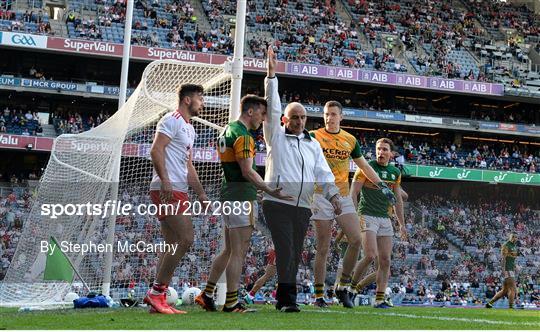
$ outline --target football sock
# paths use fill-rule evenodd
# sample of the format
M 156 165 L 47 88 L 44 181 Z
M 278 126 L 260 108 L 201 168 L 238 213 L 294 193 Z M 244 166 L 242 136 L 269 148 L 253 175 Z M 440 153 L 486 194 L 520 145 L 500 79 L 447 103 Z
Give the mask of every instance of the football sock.
M 350 286 L 351 281 L 351 277 L 348 275 L 343 275 L 343 273 L 340 277 L 340 279 L 338 285 L 338 290 L 343 290 Z
M 386 293 L 382 292 L 376 292 L 376 302 L 380 302 L 384 301 L 384 294 Z
M 158 295 L 162 294 L 167 290 L 168 286 L 167 284 L 160 284 L 156 282 L 154 282 L 151 290 L 151 294 L 154 295 Z
M 253 297 L 255 297 L 256 293 L 257 292 L 253 292 L 253 290 L 249 292 L 249 295 Z
M 209 281 L 206 285 L 204 291 L 205 294 L 210 297 L 213 297 L 216 286 L 216 284 Z
M 357 292 L 357 284 L 358 286 L 357 282 L 353 281 L 351 281 L 350 290 L 352 292 Z
M 315 293 L 315 298 L 323 298 L 324 292 L 324 284 L 316 284 L 314 285 Z
M 226 299 L 225 306 L 230 308 L 231 307 L 235 306 L 238 302 L 238 292 L 236 289 L 235 291 L 227 292 L 226 295 Z

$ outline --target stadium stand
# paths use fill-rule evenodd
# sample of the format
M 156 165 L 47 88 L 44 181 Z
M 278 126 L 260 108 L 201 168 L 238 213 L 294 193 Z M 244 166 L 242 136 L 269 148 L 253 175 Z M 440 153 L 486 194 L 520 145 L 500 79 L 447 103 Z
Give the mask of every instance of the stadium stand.
M 15 11 L 0 7 L 0 30 L 26 32 L 36 34 L 53 34 L 49 20 L 49 15 L 41 9 L 37 10 Z
M 17 110 L 6 107 L 0 114 L 0 133 L 8 133 L 27 136 L 39 136 L 43 135 L 43 130 L 39 122 L 39 116 L 34 112 L 29 111 L 23 112 L 21 109 Z
M 509 143 L 465 140 L 460 144 L 456 144 L 451 136 L 443 134 L 427 138 L 421 136 L 398 134 L 382 131 L 371 132 L 354 130 L 353 132 L 360 142 L 367 159 L 371 159 L 375 154 L 374 148 L 376 139 L 383 136 L 393 139 L 404 162 L 415 164 L 486 169 L 536 173 L 540 173 L 540 150 L 534 146 Z M 74 134 L 83 132 L 99 125 L 111 115 L 106 111 L 82 114 L 75 111 L 60 111 L 50 114 L 50 122 L 54 127 L 56 134 L 70 133 Z M 0 133 L 4 132 L 12 134 L 35 136 L 43 136 L 43 129 L 35 112 L 11 109 L 6 106 L 0 116 Z M 253 133 L 257 152 L 266 152 L 266 148 L 262 130 Z M 199 147 L 213 146 L 214 142 L 205 135 L 199 135 L 205 139 L 200 139 L 195 143 Z M 133 137 L 131 141 L 136 143 L 149 141 L 141 132 L 141 138 Z
M 528 53 L 537 47 L 539 40 L 538 17 L 525 6 L 517 7 L 507 4 L 491 4 L 472 1 L 454 1 L 450 4 L 427 0 L 412 2 L 404 0 L 386 1 L 379 0 L 367 1 L 341 0 L 340 5 L 346 9 L 340 12 L 336 1 L 289 1 L 249 0 L 247 17 L 249 54 L 263 59 L 268 43 L 273 41 L 278 50 L 278 59 L 285 61 L 321 64 L 388 71 L 410 71 L 422 75 L 504 83 L 515 94 L 532 94 L 539 92 L 540 86 L 536 83 L 540 78 L 531 67 Z M 134 11 L 132 43 L 138 45 L 232 55 L 233 44 L 230 21 L 237 1 L 170 1 L 154 1 L 138 0 Z M 123 1 L 79 0 L 70 2 L 65 17 L 68 37 L 108 41 L 116 43 L 123 43 L 125 5 Z M 4 10 L 1 14 L 0 29 L 37 33 L 52 34 L 48 16 L 40 11 L 22 11 Z M 397 59 L 408 59 L 409 64 Z M 502 31 L 510 33 L 508 38 Z
M 52 123 L 58 135 L 65 134 L 77 134 L 91 129 L 98 126 L 109 118 L 110 114 L 100 112 L 97 116 L 87 115 L 83 117 L 78 113 L 69 113 L 63 116 L 59 114 L 55 114 L 51 117 L 52 119 Z
M 396 145 L 399 155 L 403 156 L 403 161 L 423 165 L 433 165 L 453 167 L 479 168 L 497 170 L 511 170 L 519 172 L 539 173 L 540 155 L 538 149 L 532 147 L 528 148 L 522 145 L 501 143 L 463 141 L 461 145 L 442 138 L 433 137 L 420 139 L 416 137 L 399 134 L 380 132 L 369 134 L 361 133 L 358 138 L 362 145 L 364 153 L 368 159 L 375 155 L 374 144 L 379 137 L 390 137 Z

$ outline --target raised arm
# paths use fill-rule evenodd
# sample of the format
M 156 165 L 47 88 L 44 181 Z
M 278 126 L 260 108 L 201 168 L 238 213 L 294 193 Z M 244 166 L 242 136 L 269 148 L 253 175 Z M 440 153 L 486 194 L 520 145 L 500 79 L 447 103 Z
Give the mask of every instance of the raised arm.
M 278 81 L 275 75 L 275 70 L 277 63 L 275 52 L 273 50 L 272 45 L 268 48 L 267 71 L 267 76 L 265 79 L 265 98 L 268 104 L 268 112 L 264 122 L 263 129 L 266 145 L 271 147 L 274 134 L 280 130 L 282 109 L 280 97 L 278 91 Z

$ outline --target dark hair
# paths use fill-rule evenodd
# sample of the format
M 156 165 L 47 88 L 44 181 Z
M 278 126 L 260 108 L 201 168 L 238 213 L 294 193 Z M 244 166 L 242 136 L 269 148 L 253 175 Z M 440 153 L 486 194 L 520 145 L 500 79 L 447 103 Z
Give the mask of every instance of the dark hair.
M 341 103 L 337 101 L 333 100 L 331 101 L 327 101 L 324 107 L 326 109 L 327 109 L 331 107 L 335 107 L 339 108 L 340 113 L 342 113 L 342 110 L 343 108 Z
M 388 138 L 381 138 L 376 141 L 376 144 L 383 143 L 389 144 L 390 148 L 391 151 L 395 151 L 395 146 L 392 140 Z
M 198 93 L 204 93 L 204 89 L 202 85 L 192 84 L 187 83 L 181 85 L 178 91 L 179 101 L 180 101 L 184 100 L 182 99 L 189 96 L 190 98 L 193 94 Z
M 241 114 L 246 113 L 250 108 L 254 108 L 260 105 L 267 106 L 267 102 L 265 98 L 256 95 L 250 94 L 248 94 L 241 99 L 240 104 Z

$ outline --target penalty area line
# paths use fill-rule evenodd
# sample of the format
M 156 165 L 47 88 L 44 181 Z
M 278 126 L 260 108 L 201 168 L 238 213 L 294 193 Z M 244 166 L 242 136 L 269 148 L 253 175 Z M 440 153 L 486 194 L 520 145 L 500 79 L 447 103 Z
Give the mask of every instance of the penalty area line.
M 419 315 L 409 314 L 390 312 L 385 313 L 369 312 L 352 311 L 348 312 L 327 310 L 301 310 L 307 312 L 318 312 L 327 313 L 348 314 L 346 315 L 354 314 L 372 316 L 381 316 L 398 317 L 418 319 L 426 319 L 446 321 L 458 321 L 472 323 L 479 323 L 497 325 L 505 324 L 508 325 L 519 325 L 535 327 L 540 327 L 540 323 L 525 322 L 513 321 L 505 321 L 484 319 L 464 318 L 457 317 L 437 316 L 433 316 Z

